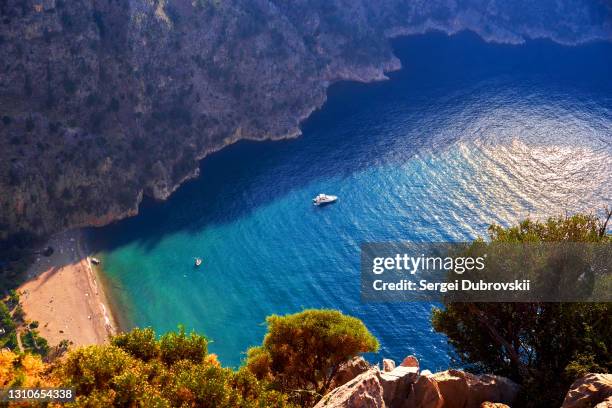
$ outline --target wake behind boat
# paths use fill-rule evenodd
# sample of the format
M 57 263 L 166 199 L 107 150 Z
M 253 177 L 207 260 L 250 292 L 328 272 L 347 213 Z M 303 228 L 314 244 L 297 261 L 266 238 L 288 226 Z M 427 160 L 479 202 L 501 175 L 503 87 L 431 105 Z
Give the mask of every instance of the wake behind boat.
M 317 206 L 319 206 L 332 203 L 336 201 L 337 201 L 338 197 L 333 195 L 319 194 L 313 200 L 313 204 Z

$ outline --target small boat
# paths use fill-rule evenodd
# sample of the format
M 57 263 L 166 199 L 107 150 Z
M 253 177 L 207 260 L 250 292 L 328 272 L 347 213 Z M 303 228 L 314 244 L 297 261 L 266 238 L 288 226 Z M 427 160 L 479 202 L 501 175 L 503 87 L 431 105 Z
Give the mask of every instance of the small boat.
M 336 201 L 337 201 L 338 197 L 333 195 L 319 194 L 313 200 L 313 204 L 317 206 L 332 203 Z
M 195 261 L 195 266 L 198 267 L 202 264 L 202 259 L 200 258 L 196 258 Z
M 94 265 L 99 265 L 101 262 L 98 258 L 93 257 L 92 256 L 91 261 Z

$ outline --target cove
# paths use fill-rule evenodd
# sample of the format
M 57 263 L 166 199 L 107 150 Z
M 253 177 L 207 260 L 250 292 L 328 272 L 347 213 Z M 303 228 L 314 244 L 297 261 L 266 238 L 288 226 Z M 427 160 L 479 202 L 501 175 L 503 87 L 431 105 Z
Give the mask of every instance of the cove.
M 330 87 L 328 103 L 304 123 L 302 138 L 276 142 L 239 142 L 201 161 L 201 177 L 185 184 L 165 203 L 144 202 L 139 216 L 88 232 L 92 245 L 103 257 L 105 279 L 124 328 L 150 326 L 161 332 L 176 329 L 178 323 L 207 335 L 212 341 L 209 347 L 225 365 L 238 366 L 248 347 L 262 342 L 266 315 L 290 313 L 313 307 L 333 307 L 363 320 L 382 345 L 378 355 L 368 357 L 375 361 L 383 357 L 397 360 L 414 353 L 428 370 L 447 369 L 454 354 L 443 336 L 432 331 L 430 319 L 432 303 L 372 304 L 360 303 L 359 282 L 360 245 L 365 242 L 414 241 L 463 241 L 486 235 L 489 223 L 509 224 L 528 216 L 543 217 L 577 211 L 595 211 L 612 198 L 612 44 L 596 43 L 567 47 L 539 39 L 520 45 L 487 44 L 469 32 L 451 36 L 434 33 L 396 40 L 393 45 L 404 66 L 401 71 L 389 74 L 391 80 L 372 84 L 340 83 Z M 338 203 L 319 209 L 310 200 L 321 192 L 340 196 Z M 193 268 L 193 257 L 203 257 L 202 268 Z

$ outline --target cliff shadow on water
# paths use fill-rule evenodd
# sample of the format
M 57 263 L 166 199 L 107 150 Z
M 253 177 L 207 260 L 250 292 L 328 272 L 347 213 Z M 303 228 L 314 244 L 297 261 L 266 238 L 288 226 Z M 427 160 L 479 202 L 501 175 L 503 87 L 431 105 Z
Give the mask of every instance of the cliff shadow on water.
M 592 90 L 602 84 L 601 93 L 610 88 L 608 74 L 612 68 L 612 45 L 598 42 L 575 46 L 562 46 L 547 40 L 532 40 L 520 45 L 487 44 L 471 31 L 449 36 L 439 32 L 393 39 L 393 47 L 403 66 L 400 71 L 389 73 L 390 80 L 368 84 L 345 82 L 333 84 L 328 91 L 328 100 L 320 110 L 314 112 L 302 125 L 303 135 L 297 139 L 269 142 L 240 141 L 201 160 L 199 177 L 184 184 L 166 202 L 157 202 L 145 197 L 138 216 L 117 222 L 105 227 L 89 229 L 94 251 L 109 251 L 133 242 L 151 250 L 164 236 L 179 232 L 196 233 L 208 227 L 234 222 L 294 191 L 303 189 L 319 180 L 333 179 L 340 180 L 372 167 L 383 165 L 400 165 L 421 152 L 435 152 L 450 148 L 456 140 L 474 137 L 459 127 L 449 132 L 449 122 L 464 109 L 486 110 L 488 101 L 503 104 L 505 97 L 520 99 L 523 94 L 527 105 L 534 84 L 550 88 L 553 92 L 571 87 Z M 488 97 L 499 87 L 504 88 L 505 77 L 512 77 L 512 95 L 497 99 Z M 398 142 L 397 133 L 401 131 L 406 135 Z M 445 111 L 443 115 L 436 115 L 441 106 Z M 320 191 L 312 190 L 312 197 Z

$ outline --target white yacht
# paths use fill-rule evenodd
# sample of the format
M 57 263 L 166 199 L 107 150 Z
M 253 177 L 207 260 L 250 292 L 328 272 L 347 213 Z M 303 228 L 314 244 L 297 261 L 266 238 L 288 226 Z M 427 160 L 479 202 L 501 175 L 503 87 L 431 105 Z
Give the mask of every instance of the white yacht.
M 195 261 L 195 266 L 198 267 L 202 264 L 202 259 L 200 258 L 196 258 Z
M 313 204 L 318 206 L 335 202 L 338 198 L 338 197 L 333 195 L 319 194 L 313 200 Z

